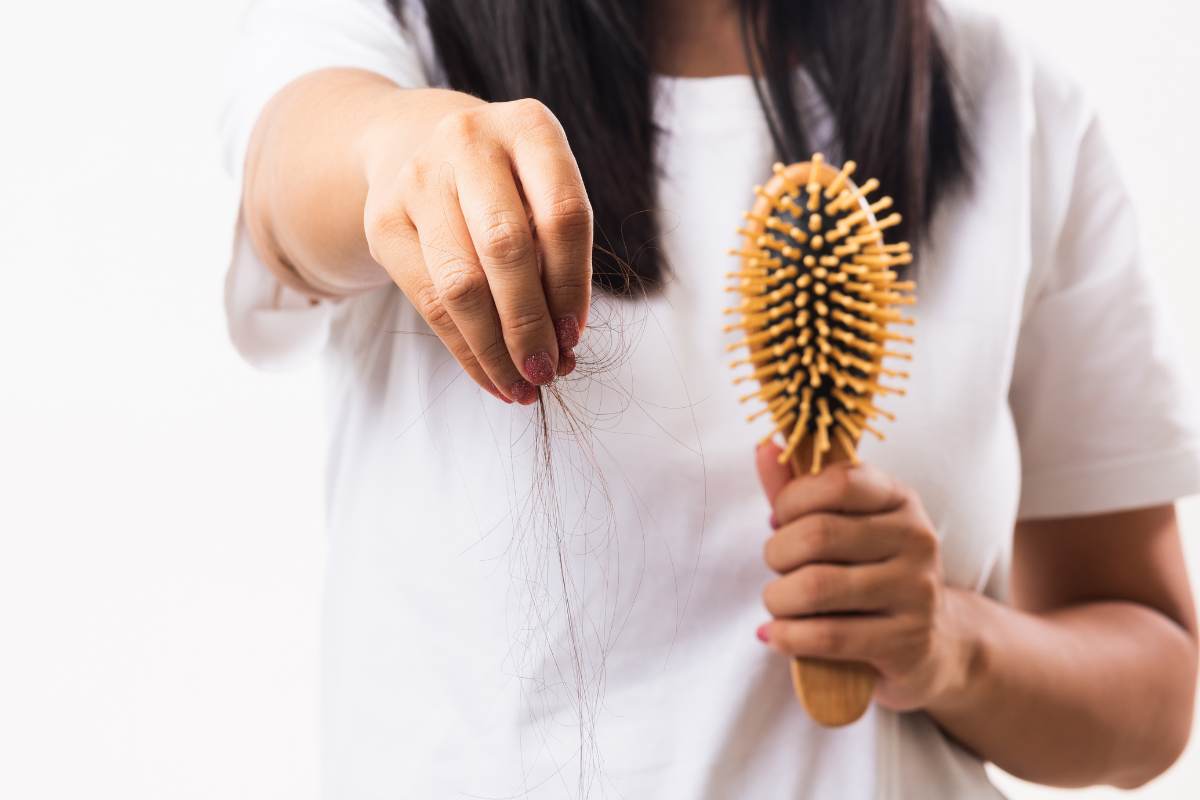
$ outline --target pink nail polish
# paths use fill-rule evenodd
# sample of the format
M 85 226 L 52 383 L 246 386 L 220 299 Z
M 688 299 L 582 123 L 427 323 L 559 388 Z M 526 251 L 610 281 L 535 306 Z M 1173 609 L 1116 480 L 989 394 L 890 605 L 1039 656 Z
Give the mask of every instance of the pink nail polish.
M 769 519 L 769 523 L 770 527 L 774 530 L 779 528 L 779 526 L 776 514 L 773 511 Z
M 523 365 L 525 374 L 528 380 L 535 385 L 543 385 L 551 382 L 555 376 L 555 368 L 547 351 L 529 355 L 525 360 Z
M 768 630 L 768 625 L 763 623 L 756 631 L 756 635 L 760 642 L 766 643 L 769 641 Z
M 567 315 L 557 320 L 555 324 L 555 328 L 557 340 L 560 351 L 572 350 L 578 343 L 580 338 L 578 319 L 573 315 Z
M 523 405 L 527 405 L 536 401 L 538 394 L 537 389 L 527 381 L 523 379 L 519 379 L 511 385 L 509 393 L 512 398 L 517 402 Z
M 560 376 L 564 376 L 574 371 L 577 361 L 573 350 L 569 349 L 560 350 L 557 374 Z

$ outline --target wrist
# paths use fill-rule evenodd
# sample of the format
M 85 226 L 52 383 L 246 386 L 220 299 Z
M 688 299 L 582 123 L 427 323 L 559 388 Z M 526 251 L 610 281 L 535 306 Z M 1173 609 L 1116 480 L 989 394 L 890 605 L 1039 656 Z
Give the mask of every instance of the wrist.
M 987 617 L 991 601 L 978 593 L 947 586 L 944 596 L 943 618 L 946 655 L 942 688 L 926 706 L 924 710 L 935 717 L 969 710 L 973 705 L 987 667 L 989 648 L 986 632 L 988 628 Z

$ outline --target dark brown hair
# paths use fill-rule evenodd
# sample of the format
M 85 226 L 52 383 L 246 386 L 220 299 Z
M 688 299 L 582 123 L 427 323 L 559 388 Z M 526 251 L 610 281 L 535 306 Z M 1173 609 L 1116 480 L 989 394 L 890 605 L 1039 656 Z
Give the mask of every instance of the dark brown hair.
M 651 112 L 652 50 L 647 0 L 438 0 L 425 3 L 426 18 L 439 63 L 450 87 L 494 102 L 532 96 L 547 105 L 562 123 L 585 180 L 596 222 L 594 284 L 616 294 L 655 289 L 666 270 L 656 249 L 654 128 Z M 967 174 L 969 146 L 946 55 L 931 17 L 937 5 L 929 0 L 738 0 L 743 40 L 779 160 L 803 160 L 812 152 L 808 121 L 796 96 L 797 69 L 804 68 L 832 114 L 835 134 L 845 155 L 859 162 L 862 173 L 877 177 L 906 219 L 897 236 L 919 240 L 943 194 Z M 388 0 L 399 18 L 406 0 Z M 747 176 L 748 187 L 769 174 L 765 164 L 762 176 Z

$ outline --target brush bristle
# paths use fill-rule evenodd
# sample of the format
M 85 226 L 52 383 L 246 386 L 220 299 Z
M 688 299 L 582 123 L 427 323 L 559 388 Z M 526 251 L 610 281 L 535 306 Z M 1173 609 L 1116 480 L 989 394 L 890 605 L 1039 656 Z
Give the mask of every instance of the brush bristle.
M 883 378 L 907 378 L 907 373 L 883 367 L 884 358 L 910 359 L 908 354 L 890 349 L 894 342 L 912 344 L 912 338 L 888 330 L 890 325 L 913 325 L 896 307 L 915 303 L 912 281 L 900 281 L 896 269 L 912 262 L 908 243 L 886 243 L 884 232 L 900 223 L 900 215 L 877 216 L 893 206 L 890 196 L 874 200 L 868 196 L 879 187 L 874 178 L 858 186 L 851 179 L 857 165 L 849 161 L 838 171 L 817 155 L 808 163 L 774 166 L 775 177 L 764 187 L 755 187 L 756 204 L 740 231 L 744 238 L 743 248 L 730 252 L 742 258 L 742 268 L 728 275 L 734 282 L 728 289 L 741 295 L 741 303 L 726 312 L 742 316 L 725 330 L 741 330 L 743 338 L 728 349 L 749 348 L 749 354 L 732 365 L 752 369 L 734 382 L 757 381 L 760 388 L 740 399 L 758 399 L 768 404 L 750 419 L 770 412 L 776 424 L 767 439 L 780 434 L 786 439 L 779 463 L 786 463 L 798 453 L 808 454 L 812 473 L 818 473 L 835 441 L 850 460 L 857 462 L 857 442 L 864 431 L 884 437 L 870 422 L 877 417 L 894 418 L 873 403 L 876 394 L 904 394 L 902 389 L 880 383 Z

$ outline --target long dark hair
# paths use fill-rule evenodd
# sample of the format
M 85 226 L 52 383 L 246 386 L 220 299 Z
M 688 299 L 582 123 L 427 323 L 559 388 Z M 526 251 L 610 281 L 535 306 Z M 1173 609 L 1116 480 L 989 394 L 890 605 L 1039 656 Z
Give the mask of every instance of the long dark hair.
M 425 12 L 436 55 L 450 87 L 494 102 L 534 96 L 553 111 L 564 127 L 588 191 L 596 224 L 595 285 L 617 294 L 659 286 L 666 268 L 653 244 L 656 234 L 651 86 L 653 47 L 647 0 L 425 0 Z M 779 159 L 786 161 L 805 160 L 813 147 L 796 89 L 797 68 L 804 68 L 832 114 L 836 137 L 844 153 L 858 162 L 863 175 L 877 176 L 906 218 L 898 236 L 920 240 L 941 197 L 968 172 L 969 146 L 949 64 L 932 19 L 934 0 L 738 0 L 744 44 Z M 401 22 L 404 0 L 388 0 Z M 748 186 L 766 175 L 748 177 Z

